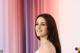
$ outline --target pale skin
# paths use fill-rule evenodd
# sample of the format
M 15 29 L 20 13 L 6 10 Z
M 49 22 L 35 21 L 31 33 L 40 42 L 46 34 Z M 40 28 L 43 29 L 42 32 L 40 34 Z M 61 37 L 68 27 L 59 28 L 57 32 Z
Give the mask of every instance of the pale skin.
M 46 38 L 48 37 L 48 33 L 46 21 L 43 17 L 39 17 L 36 22 L 36 33 L 39 38 L 40 36 L 40 45 L 39 50 L 38 48 L 39 53 L 56 53 L 56 51 L 54 45 Z

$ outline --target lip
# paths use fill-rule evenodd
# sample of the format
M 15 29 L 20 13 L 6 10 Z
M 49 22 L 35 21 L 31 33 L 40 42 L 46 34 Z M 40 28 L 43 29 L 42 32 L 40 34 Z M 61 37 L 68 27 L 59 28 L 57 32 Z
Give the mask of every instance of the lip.
M 41 31 L 38 31 L 39 34 Z
M 41 30 L 36 31 L 39 33 L 43 31 Z
M 43 30 L 38 30 L 36 31 L 41 32 Z

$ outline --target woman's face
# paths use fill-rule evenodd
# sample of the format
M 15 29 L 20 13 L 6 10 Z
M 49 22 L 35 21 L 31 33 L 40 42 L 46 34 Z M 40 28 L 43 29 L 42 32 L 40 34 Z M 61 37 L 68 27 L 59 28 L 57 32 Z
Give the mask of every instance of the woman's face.
M 42 37 L 47 36 L 48 33 L 46 32 L 48 32 L 47 27 L 46 21 L 43 17 L 39 17 L 36 21 L 35 26 L 36 24 L 36 33 L 38 37 Z

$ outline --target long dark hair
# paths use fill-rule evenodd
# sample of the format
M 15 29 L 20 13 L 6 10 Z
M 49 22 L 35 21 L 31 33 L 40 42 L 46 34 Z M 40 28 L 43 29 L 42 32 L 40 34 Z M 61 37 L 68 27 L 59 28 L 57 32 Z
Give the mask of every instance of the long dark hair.
M 54 19 L 51 15 L 47 14 L 41 14 L 38 16 L 37 17 L 35 21 L 36 24 L 37 19 L 40 17 L 42 17 L 46 20 L 48 32 L 48 38 L 47 39 L 54 45 L 56 49 L 56 53 L 61 53 L 61 47 L 58 35 L 58 32 L 55 20 Z M 35 32 L 37 38 L 40 40 L 40 39 Z

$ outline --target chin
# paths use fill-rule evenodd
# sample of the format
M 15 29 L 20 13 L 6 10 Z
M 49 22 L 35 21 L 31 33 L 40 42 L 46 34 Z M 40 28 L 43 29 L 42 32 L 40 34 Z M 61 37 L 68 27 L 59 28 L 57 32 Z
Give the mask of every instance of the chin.
M 43 36 L 41 34 L 37 34 L 38 38 L 39 37 Z
M 42 35 L 37 35 L 39 37 Z

